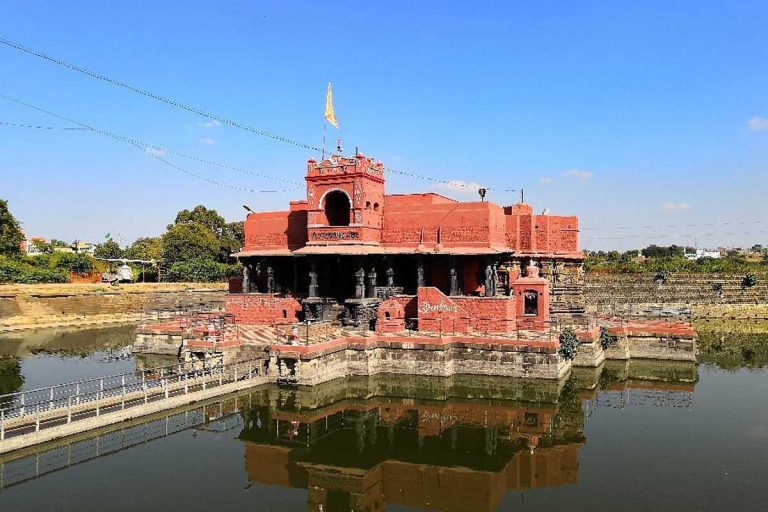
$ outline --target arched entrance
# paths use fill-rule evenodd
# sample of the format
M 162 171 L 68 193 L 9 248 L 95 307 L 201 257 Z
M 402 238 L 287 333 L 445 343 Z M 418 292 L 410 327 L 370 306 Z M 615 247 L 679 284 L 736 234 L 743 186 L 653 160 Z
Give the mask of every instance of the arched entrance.
M 325 198 L 325 203 L 324 210 L 329 226 L 348 226 L 350 223 L 350 211 L 351 205 L 348 196 L 343 192 L 339 190 L 335 190 L 328 193 Z

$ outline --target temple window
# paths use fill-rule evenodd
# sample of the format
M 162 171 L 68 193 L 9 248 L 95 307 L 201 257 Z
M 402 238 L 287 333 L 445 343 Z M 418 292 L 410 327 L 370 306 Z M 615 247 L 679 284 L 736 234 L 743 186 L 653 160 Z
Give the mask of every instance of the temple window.
M 373 206 L 374 211 L 377 212 L 379 211 L 379 203 L 375 202 Z
M 325 212 L 329 227 L 330 226 L 348 226 L 350 223 L 350 210 L 351 206 L 348 196 L 343 192 L 339 190 L 329 192 L 325 199 Z
M 538 292 L 533 290 L 527 290 L 523 293 L 524 303 L 524 316 L 538 316 Z
M 372 209 L 371 208 L 371 203 L 370 201 L 366 201 L 366 206 L 364 207 L 368 210 Z

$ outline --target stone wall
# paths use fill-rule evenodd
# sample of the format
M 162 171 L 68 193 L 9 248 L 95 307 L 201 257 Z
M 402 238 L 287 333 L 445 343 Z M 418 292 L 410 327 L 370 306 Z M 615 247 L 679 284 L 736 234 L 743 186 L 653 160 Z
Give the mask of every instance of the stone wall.
M 649 304 L 672 305 L 686 304 L 691 305 L 726 304 L 756 304 L 768 302 L 768 273 L 756 275 L 758 283 L 749 289 L 741 286 L 744 274 L 694 274 L 676 273 L 669 276 L 666 282 L 662 284 L 655 283 L 653 274 L 585 274 L 585 298 L 588 309 L 605 311 L 615 309 L 622 312 L 632 306 Z
M 179 310 L 183 309 L 218 310 L 223 306 L 224 294 L 223 285 L 214 284 L 207 288 L 194 288 L 190 285 L 162 284 L 133 284 L 114 288 L 107 285 L 67 285 L 8 285 L 0 287 L 0 331 L 53 326 L 85 325 L 90 323 L 135 322 L 159 310 Z
M 295 322 L 301 319 L 302 305 L 297 299 L 290 297 L 282 297 L 270 294 L 227 294 L 225 300 L 225 308 L 227 313 L 233 314 L 238 324 L 268 324 Z
M 571 362 L 558 356 L 556 342 L 518 343 L 506 340 L 456 337 L 437 340 L 426 338 L 377 337 L 373 338 L 342 338 L 311 346 L 273 346 L 270 358 L 270 374 L 275 379 L 287 379 L 302 385 L 314 385 L 347 376 L 367 376 L 383 373 L 399 375 L 432 376 L 447 377 L 455 374 L 542 379 L 560 379 L 570 371 Z

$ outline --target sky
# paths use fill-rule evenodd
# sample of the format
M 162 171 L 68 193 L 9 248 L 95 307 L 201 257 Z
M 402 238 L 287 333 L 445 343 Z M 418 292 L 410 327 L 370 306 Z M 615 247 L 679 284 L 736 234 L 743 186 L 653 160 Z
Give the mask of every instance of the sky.
M 584 249 L 630 249 L 657 243 L 706 247 L 768 245 L 768 31 L 768 1 L 553 1 L 221 2 L 78 2 L 65 4 L 28 0 L 1 2 L 0 37 L 88 69 L 243 124 L 316 147 L 322 144 L 326 85 L 332 81 L 339 130 L 328 127 L 328 146 L 339 136 L 347 154 L 358 150 L 391 168 L 452 183 L 441 183 L 388 172 L 388 193 L 435 191 L 462 200 L 476 200 L 479 184 L 490 189 L 487 199 L 504 205 L 518 201 L 520 188 L 537 211 L 579 216 Z M 0 193 L 29 236 L 100 242 L 107 232 L 126 245 L 139 237 L 160 235 L 179 210 L 201 204 L 217 209 L 228 221 L 245 219 L 244 203 L 255 210 L 280 210 L 305 194 L 302 182 L 311 150 L 209 120 L 0 45 L 0 93 L 110 132 L 252 172 L 241 173 L 168 154 L 160 155 L 187 172 L 165 165 L 145 150 L 84 130 L 24 128 L 1 123 L 63 128 L 77 126 L 0 98 Z

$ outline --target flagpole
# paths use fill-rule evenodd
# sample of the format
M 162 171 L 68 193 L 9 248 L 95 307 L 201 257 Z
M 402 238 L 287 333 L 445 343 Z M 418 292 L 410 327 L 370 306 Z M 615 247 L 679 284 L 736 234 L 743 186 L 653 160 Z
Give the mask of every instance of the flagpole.
M 327 128 L 326 127 L 327 124 L 324 120 L 323 129 L 323 134 L 322 151 L 322 155 L 321 162 L 325 160 L 326 139 L 326 132 Z

